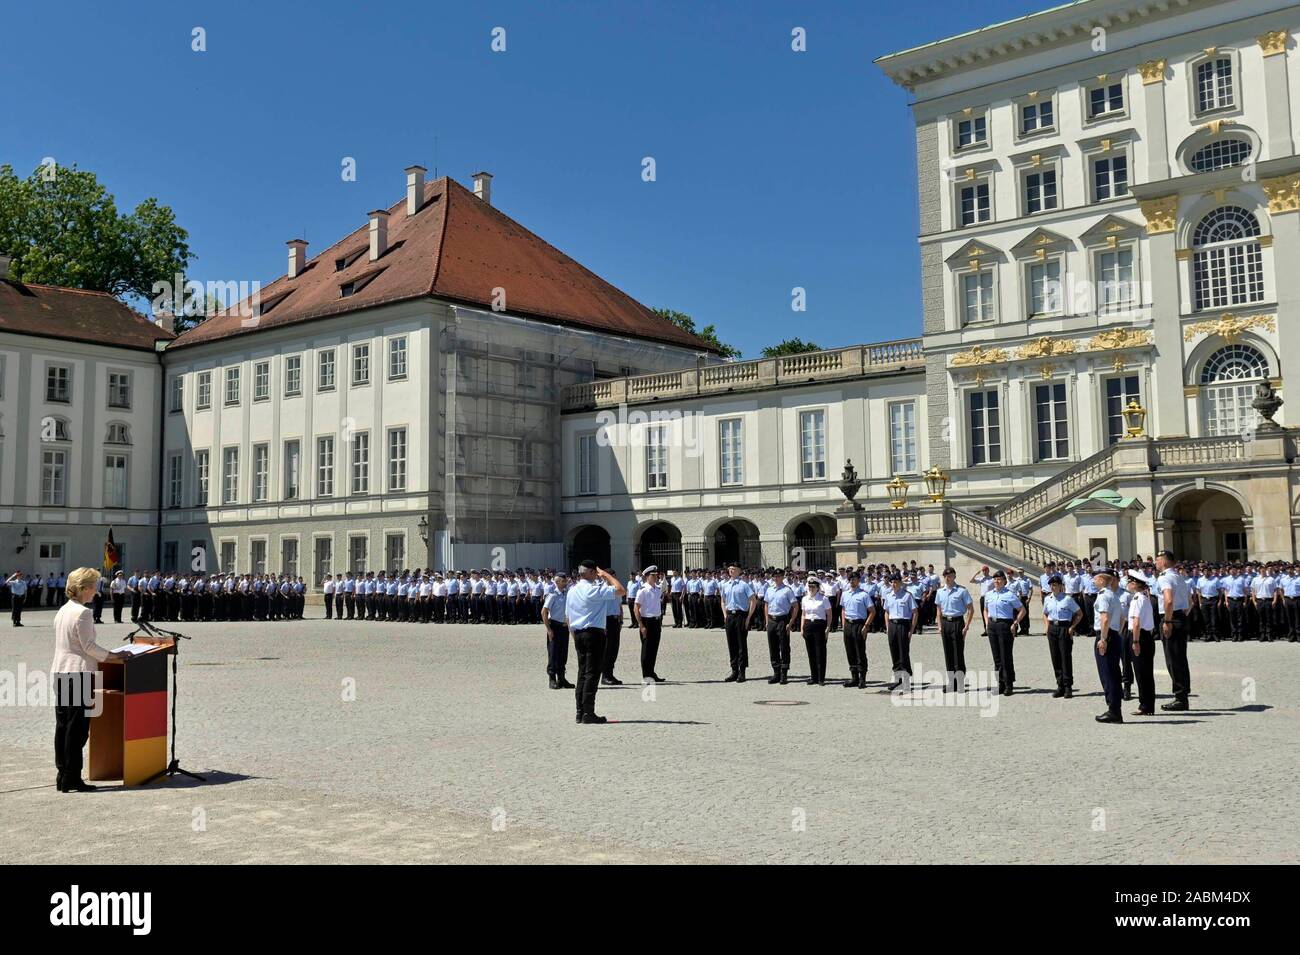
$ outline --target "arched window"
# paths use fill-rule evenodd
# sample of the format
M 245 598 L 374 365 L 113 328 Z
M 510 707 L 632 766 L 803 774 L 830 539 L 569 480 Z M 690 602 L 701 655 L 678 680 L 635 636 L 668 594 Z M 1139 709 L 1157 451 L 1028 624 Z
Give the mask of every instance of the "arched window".
M 1194 303 L 1196 309 L 1214 308 L 1262 301 L 1264 297 L 1262 258 L 1259 223 L 1252 213 L 1240 207 L 1226 206 L 1214 210 L 1205 216 L 1196 227 L 1192 238 Z
M 43 441 L 52 441 L 65 442 L 71 440 L 68 420 L 59 416 L 49 416 L 41 420 L 41 436 Z
M 1257 415 L 1252 406 L 1256 385 L 1268 377 L 1268 362 L 1259 349 L 1247 344 L 1234 344 L 1219 349 L 1206 360 L 1200 379 L 1203 402 L 1205 433 L 1210 436 L 1240 434 L 1254 426 Z
M 106 434 L 105 443 L 110 444 L 131 445 L 129 426 L 127 424 L 119 422 L 113 422 L 108 425 L 107 436 Z
M 1250 158 L 1253 149 L 1249 140 L 1235 137 L 1226 137 L 1209 142 L 1196 151 L 1187 162 L 1190 168 L 1196 172 L 1207 172 L 1245 164 Z

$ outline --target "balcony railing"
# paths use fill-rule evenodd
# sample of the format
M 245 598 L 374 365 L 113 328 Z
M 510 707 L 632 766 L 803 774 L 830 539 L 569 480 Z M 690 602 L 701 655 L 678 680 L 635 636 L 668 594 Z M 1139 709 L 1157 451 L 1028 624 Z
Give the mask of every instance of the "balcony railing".
M 563 394 L 563 409 L 569 410 L 738 391 L 754 390 L 788 384 L 880 375 L 921 368 L 924 363 L 922 339 L 916 338 L 778 357 L 702 366 L 698 368 L 577 384 L 566 387 Z

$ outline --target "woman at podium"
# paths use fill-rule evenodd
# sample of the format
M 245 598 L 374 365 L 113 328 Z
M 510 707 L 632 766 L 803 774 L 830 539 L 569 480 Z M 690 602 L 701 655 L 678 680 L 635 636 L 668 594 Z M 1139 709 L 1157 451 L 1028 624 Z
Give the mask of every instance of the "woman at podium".
M 100 572 L 92 568 L 79 568 L 68 576 L 65 590 L 68 601 L 61 606 L 54 619 L 55 649 L 51 668 L 56 696 L 55 760 L 58 773 L 56 786 L 60 792 L 86 792 L 97 788 L 82 781 L 83 750 L 89 734 L 89 710 L 94 706 L 94 675 L 101 662 L 128 658 L 130 654 L 110 652 L 96 643 L 91 604 L 98 590 Z

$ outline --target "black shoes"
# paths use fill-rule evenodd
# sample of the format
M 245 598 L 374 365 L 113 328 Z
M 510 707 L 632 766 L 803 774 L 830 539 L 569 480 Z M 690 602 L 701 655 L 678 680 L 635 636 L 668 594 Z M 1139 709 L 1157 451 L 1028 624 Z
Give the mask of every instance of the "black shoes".
M 746 682 L 745 670 L 742 666 L 737 672 L 736 678 L 735 682 L 740 683 Z
M 667 682 L 666 679 L 656 673 L 652 673 L 651 678 L 657 683 L 662 683 Z
M 842 682 L 841 686 L 844 688 L 857 688 L 858 684 L 858 678 L 856 672 L 850 678 Z
M 597 715 L 593 713 L 584 714 L 580 720 L 581 724 L 603 724 L 607 723 L 607 719 L 605 717 Z
M 549 676 L 549 688 L 553 690 L 561 688 L 557 680 L 554 676 Z
M 1131 715 L 1138 716 L 1148 716 L 1152 715 L 1152 711 L 1140 707 L 1132 712 Z
M 781 668 L 779 675 L 779 685 L 786 685 L 788 682 L 788 668 Z
M 567 681 L 565 677 L 562 676 L 557 678 L 558 688 L 563 689 L 574 689 L 575 685 Z
M 1162 705 L 1161 709 L 1165 711 L 1176 712 L 1187 711 L 1189 707 L 1186 701 L 1175 700 Z
M 780 682 L 780 672 L 779 668 L 774 669 L 772 676 L 767 680 L 768 684 L 776 684 Z
M 65 793 L 76 792 L 92 792 L 97 791 L 98 787 L 86 783 L 79 779 L 71 783 L 65 783 L 58 786 L 58 790 Z
M 611 675 L 602 676 L 601 681 L 602 685 L 622 685 L 622 681 Z
M 1122 715 L 1108 711 L 1095 717 L 1095 721 L 1099 723 L 1109 723 L 1122 724 L 1124 721 Z
M 1064 698 L 1069 699 L 1073 697 L 1072 687 L 1066 687 L 1063 692 Z
M 1052 697 L 1055 698 L 1062 698 L 1065 693 L 1064 689 L 1058 686 L 1058 688 L 1053 692 Z
M 737 672 L 733 670 L 722 682 L 727 683 L 732 682 L 736 682 L 738 677 Z
M 1125 684 L 1123 692 L 1123 699 L 1126 701 L 1131 701 L 1132 697 L 1132 693 L 1131 684 Z

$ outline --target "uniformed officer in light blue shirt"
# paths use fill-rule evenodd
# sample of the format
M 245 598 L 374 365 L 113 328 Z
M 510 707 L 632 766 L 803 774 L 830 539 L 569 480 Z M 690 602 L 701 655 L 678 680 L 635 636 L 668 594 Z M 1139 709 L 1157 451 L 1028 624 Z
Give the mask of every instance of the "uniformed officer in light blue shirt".
M 1019 597 L 1006 588 L 1006 573 L 1000 569 L 993 574 L 994 586 L 985 596 L 985 611 L 988 619 L 989 641 L 1002 695 L 1012 696 L 1015 678 L 1014 661 L 1014 632 L 1026 610 Z
M 966 587 L 956 584 L 956 573 L 953 567 L 945 567 L 942 576 L 942 585 L 936 590 L 935 597 L 936 610 L 939 618 L 939 627 L 945 662 L 945 693 L 964 691 L 966 666 L 964 655 L 964 644 L 974 613 L 974 600 Z
M 764 594 L 764 618 L 773 673 L 767 682 L 787 684 L 790 661 L 790 647 L 789 634 L 790 622 L 796 599 L 795 591 L 785 582 L 783 571 L 777 570 Z
M 849 573 L 847 586 L 840 595 L 840 605 L 843 622 L 843 638 L 851 677 L 843 683 L 845 688 L 865 688 L 868 663 L 866 644 L 867 625 L 875 610 L 872 594 L 861 586 L 861 572 L 854 570 Z
M 1174 712 L 1187 710 L 1189 706 L 1190 684 L 1190 672 L 1187 656 L 1189 633 L 1188 611 L 1191 605 L 1190 585 L 1174 567 L 1174 555 L 1167 550 L 1157 554 L 1157 568 L 1159 575 L 1153 588 L 1156 594 L 1159 617 L 1156 628 L 1162 640 L 1166 669 L 1170 675 L 1174 699 L 1162 705 L 1161 710 Z
M 728 567 L 728 579 L 723 582 L 719 596 L 719 600 L 724 619 L 731 672 L 723 681 L 745 683 L 745 671 L 748 665 L 748 633 L 758 601 L 752 585 L 742 577 L 739 565 L 732 562 Z
M 1099 676 L 1107 706 L 1107 711 L 1097 716 L 1095 721 L 1105 723 L 1124 723 L 1121 706 L 1123 696 L 1121 672 L 1121 656 L 1119 628 L 1121 615 L 1118 598 L 1114 589 L 1114 573 L 1108 569 L 1102 569 L 1094 575 L 1098 590 L 1094 606 L 1094 618 L 1093 627 L 1096 637 L 1094 648 Z
M 1075 598 L 1065 593 L 1060 575 L 1054 575 L 1049 578 L 1050 592 L 1044 596 L 1043 611 L 1050 656 L 1057 683 L 1057 687 L 1053 694 L 1054 698 L 1072 698 L 1073 679 L 1072 662 L 1072 642 L 1079 623 L 1084 618 L 1083 610 Z
M 886 616 L 893 680 L 886 688 L 891 691 L 902 687 L 905 692 L 910 690 L 912 667 L 910 659 L 910 640 L 915 631 L 918 613 L 916 601 L 910 593 L 903 589 L 901 575 L 893 572 L 888 579 L 889 589 L 882 598 L 883 609 Z
M 547 670 L 550 689 L 576 688 L 566 678 L 569 637 L 566 606 L 567 594 L 567 575 L 561 573 L 556 575 L 552 588 L 543 600 L 542 615 L 547 641 Z
M 602 672 L 607 618 L 611 599 L 618 603 L 625 596 L 626 590 L 615 575 L 598 567 L 593 560 L 585 559 L 580 563 L 580 579 L 566 592 L 565 611 L 568 624 L 578 656 L 578 671 L 575 693 L 577 708 L 576 723 L 606 723 L 605 717 L 596 715 L 594 706 Z

